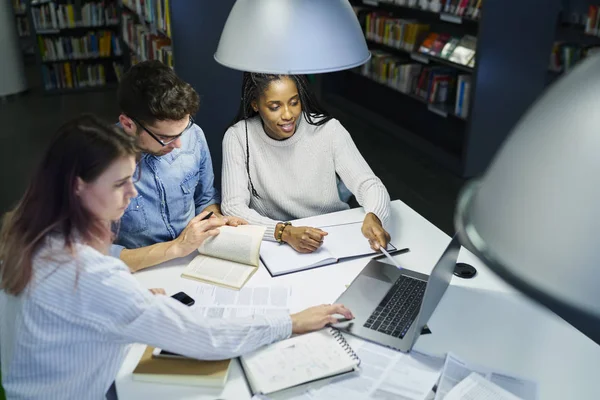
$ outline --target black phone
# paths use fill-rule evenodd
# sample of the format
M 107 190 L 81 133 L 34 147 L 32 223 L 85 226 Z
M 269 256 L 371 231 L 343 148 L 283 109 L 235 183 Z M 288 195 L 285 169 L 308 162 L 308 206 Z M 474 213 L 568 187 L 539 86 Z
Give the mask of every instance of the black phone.
M 185 293 L 183 292 L 179 292 L 171 296 L 173 298 L 177 300 L 183 304 L 187 306 L 192 306 L 195 302 L 195 300 Z

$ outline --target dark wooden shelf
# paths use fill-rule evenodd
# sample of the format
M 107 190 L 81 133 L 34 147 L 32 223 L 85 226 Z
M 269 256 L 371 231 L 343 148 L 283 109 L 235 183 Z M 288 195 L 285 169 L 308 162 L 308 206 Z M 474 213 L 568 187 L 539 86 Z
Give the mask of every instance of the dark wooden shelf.
M 467 73 L 473 73 L 473 68 L 465 65 L 459 64 L 443 58 L 422 53 L 413 51 L 408 51 L 404 49 L 400 49 L 370 40 L 366 40 L 369 47 L 389 52 L 393 54 L 408 55 L 414 60 L 423 64 L 428 64 L 433 63 L 448 66 Z
M 115 60 L 119 60 L 123 58 L 123 55 L 114 55 L 112 56 L 87 57 L 79 58 L 71 58 L 55 60 L 42 60 L 42 63 L 47 64 L 59 63 L 70 62 L 98 62 Z
M 360 73 L 356 71 L 351 71 L 356 75 L 361 77 L 375 84 L 383 86 L 388 88 L 402 95 L 407 96 L 417 101 L 426 105 L 428 110 L 433 113 L 444 118 L 452 117 L 458 119 L 462 121 L 466 121 L 466 118 L 455 114 L 453 106 L 448 104 L 434 104 L 430 103 L 426 100 L 419 96 L 413 93 L 407 93 L 400 91 L 393 87 L 377 81 Z
M 92 92 L 94 91 L 113 90 L 117 88 L 119 84 L 113 83 L 107 83 L 106 85 L 92 86 L 88 87 L 66 88 L 55 89 L 45 90 L 45 94 L 52 95 L 64 94 L 77 93 Z
M 36 35 L 58 35 L 66 31 L 79 31 L 83 30 L 87 31 L 92 30 L 108 30 L 106 29 L 113 30 L 119 28 L 120 24 L 105 24 L 107 25 L 87 26 L 82 26 L 70 27 L 58 28 L 40 29 L 36 31 Z

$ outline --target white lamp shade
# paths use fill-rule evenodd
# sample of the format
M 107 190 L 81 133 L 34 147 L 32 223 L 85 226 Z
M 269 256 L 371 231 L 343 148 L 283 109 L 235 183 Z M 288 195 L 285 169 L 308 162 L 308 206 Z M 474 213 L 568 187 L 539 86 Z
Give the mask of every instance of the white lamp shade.
M 503 277 L 525 291 L 580 312 L 595 321 L 600 320 L 600 54 L 586 60 L 551 87 L 530 109 L 514 129 L 479 182 L 472 184 L 462 193 L 456 217 L 456 222 L 462 239 L 472 245 L 478 255 Z
M 215 56 L 216 61 L 229 68 L 252 72 L 280 74 L 305 74 L 330 72 L 352 68 L 362 64 L 369 60 L 370 56 L 362 30 L 355 14 L 348 0 L 237 0 L 232 9 L 224 27 Z

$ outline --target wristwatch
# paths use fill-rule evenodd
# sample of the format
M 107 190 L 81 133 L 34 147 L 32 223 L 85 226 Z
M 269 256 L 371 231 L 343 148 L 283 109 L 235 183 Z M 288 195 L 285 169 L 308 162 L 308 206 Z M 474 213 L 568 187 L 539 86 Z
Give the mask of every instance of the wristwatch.
M 282 237 L 284 229 L 288 226 L 291 225 L 291 222 L 282 222 L 283 226 L 277 231 L 275 237 L 278 243 L 282 243 Z

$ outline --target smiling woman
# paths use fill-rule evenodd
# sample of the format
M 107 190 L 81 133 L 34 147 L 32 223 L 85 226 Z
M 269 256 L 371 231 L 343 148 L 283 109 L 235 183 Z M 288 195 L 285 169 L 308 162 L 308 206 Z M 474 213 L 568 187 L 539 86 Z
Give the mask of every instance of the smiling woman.
M 350 208 L 341 198 L 338 191 L 339 178 L 349 188 L 366 211 L 362 231 L 374 250 L 387 245 L 390 238 L 384 227 L 389 215 L 389 196 L 386 189 L 360 154 L 348 132 L 322 108 L 311 92 L 306 77 L 299 75 L 276 75 L 245 72 L 243 81 L 241 106 L 233 124 L 226 133 L 223 142 L 223 190 L 222 209 L 225 214 L 240 216 L 251 223 L 267 226 L 265 239 L 287 243 L 299 252 L 313 252 L 319 248 L 327 234 L 323 230 L 311 227 L 294 227 L 286 221 Z

